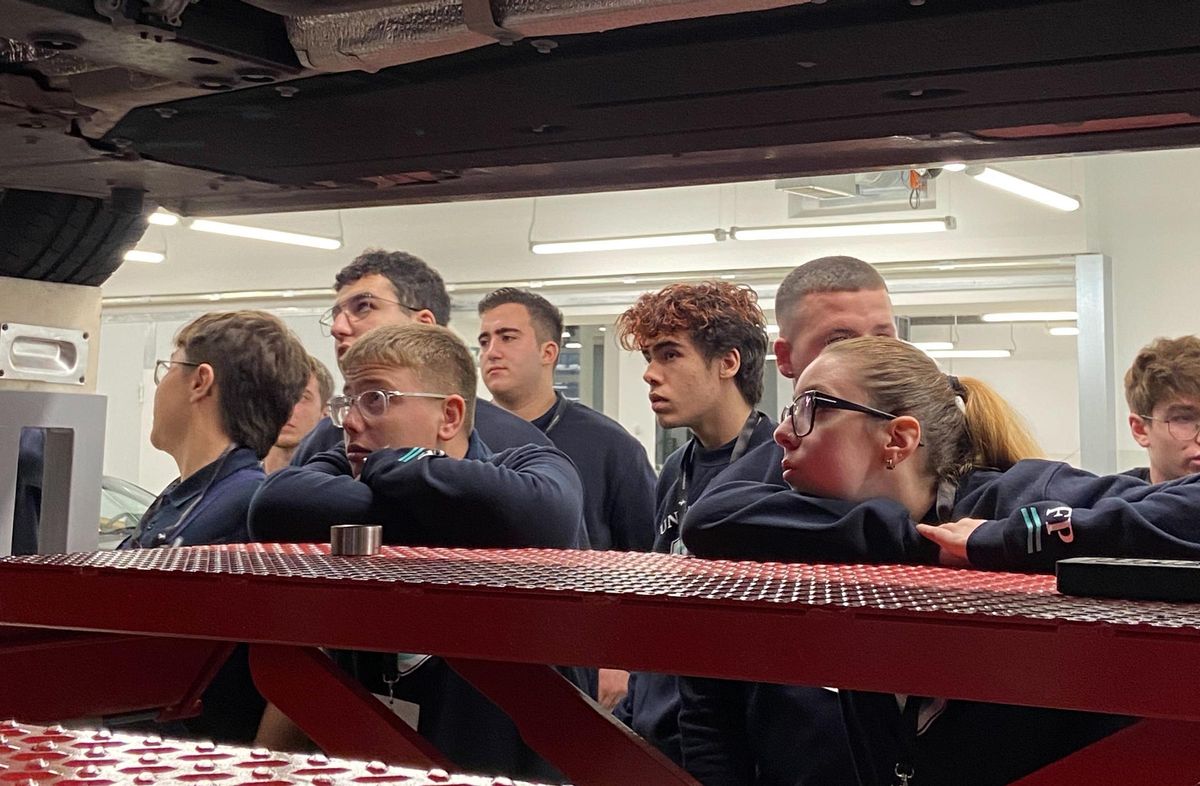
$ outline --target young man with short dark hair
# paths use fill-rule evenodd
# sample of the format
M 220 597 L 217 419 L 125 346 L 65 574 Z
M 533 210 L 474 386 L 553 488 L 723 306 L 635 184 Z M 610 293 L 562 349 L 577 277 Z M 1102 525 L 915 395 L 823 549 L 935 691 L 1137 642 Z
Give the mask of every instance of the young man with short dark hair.
M 414 323 L 447 325 L 450 317 L 450 299 L 441 276 L 423 261 L 407 253 L 369 249 L 340 271 L 335 278 L 336 302 L 321 318 L 321 323 L 333 340 L 339 360 L 359 338 L 378 326 Z M 481 438 L 490 449 L 499 450 L 526 444 L 551 444 L 544 434 L 523 420 L 488 402 L 480 401 L 476 413 L 476 427 Z M 290 463 L 299 467 L 318 454 L 343 442 L 342 430 L 324 418 L 297 449 Z
M 275 443 L 262 462 L 265 473 L 270 474 L 289 465 L 292 457 L 300 443 L 327 414 L 327 403 L 333 394 L 333 379 L 327 368 L 318 360 L 310 355 L 308 359 L 310 375 L 301 398 L 294 407 L 288 420 L 280 431 Z
M 617 319 L 618 338 L 623 348 L 640 351 L 648 363 L 643 377 L 649 386 L 649 400 L 661 428 L 690 428 L 693 437 L 665 461 L 656 488 L 656 552 L 683 552 L 678 529 L 684 513 L 716 475 L 756 446 L 771 441 L 774 425 L 772 419 L 754 409 L 761 396 L 767 341 L 764 319 L 753 290 L 726 282 L 706 282 L 698 284 L 675 284 L 643 296 Z M 630 680 L 629 693 L 616 710 L 616 716 L 678 763 L 683 763 L 678 722 L 679 696 L 676 676 L 636 672 Z
M 499 406 L 531 422 L 574 461 L 584 485 L 584 514 L 592 549 L 649 551 L 654 539 L 653 521 L 655 476 L 643 446 L 617 422 L 578 402 L 570 401 L 554 388 L 554 371 L 558 361 L 564 324 L 560 310 L 540 295 L 516 288 L 503 288 L 486 295 L 477 306 L 481 321 L 478 339 L 481 348 L 480 363 L 483 380 Z M 599 670 L 598 701 L 610 710 L 627 692 L 628 672 L 612 669 Z
M 268 478 L 251 509 L 251 532 L 257 540 L 297 542 L 327 541 L 333 524 L 381 524 L 384 544 L 493 548 L 587 548 L 587 535 L 582 516 L 582 486 L 570 459 L 553 447 L 526 445 L 492 454 L 474 431 L 476 372 L 469 350 L 452 331 L 431 324 L 387 325 L 368 332 L 340 357 L 346 393 L 331 400 L 331 418 L 345 429 L 346 445 L 318 455 L 302 468 L 289 467 Z M 510 719 L 438 658 L 343 652 L 338 659 L 370 689 L 418 706 L 417 729 L 459 768 L 538 780 L 559 778 L 551 767 L 526 747 Z M 260 743 L 276 742 L 287 726 L 273 709 L 266 717 Z M 581 669 L 567 670 L 577 686 L 589 682 Z
M 1151 483 L 1161 483 L 1200 472 L 1200 338 L 1189 335 L 1173 339 L 1159 338 L 1141 349 L 1125 376 L 1125 395 L 1130 410 L 1129 423 L 1134 441 L 1147 450 L 1149 465 L 1126 472 Z

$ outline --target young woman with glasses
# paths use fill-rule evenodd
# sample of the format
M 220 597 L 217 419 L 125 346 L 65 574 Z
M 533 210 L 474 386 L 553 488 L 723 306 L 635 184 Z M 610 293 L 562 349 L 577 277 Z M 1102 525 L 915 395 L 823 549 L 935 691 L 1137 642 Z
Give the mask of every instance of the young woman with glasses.
M 1193 525 L 1200 513 L 1200 474 L 1156 486 L 1128 476 L 1100 477 L 1059 462 L 1034 459 L 1038 447 L 1007 404 L 986 383 L 944 375 L 921 351 L 895 339 L 867 337 L 832 344 L 796 380 L 797 398 L 784 412 L 774 438 L 784 449 L 783 472 L 791 491 L 753 483 L 733 483 L 712 488 L 685 517 L 682 538 L 691 552 L 699 556 L 764 560 L 969 564 L 981 568 L 1051 572 L 1056 560 L 1073 556 L 1130 556 L 1200 559 L 1200 536 Z M 897 762 L 916 761 L 914 783 L 1007 783 L 1124 725 L 1125 718 L 964 702 L 924 702 L 920 718 L 938 717 L 917 735 L 906 727 L 917 723 L 918 713 L 903 714 L 892 695 L 846 693 L 842 699 L 863 784 L 893 784 Z M 714 725 L 710 697 L 685 690 L 681 715 L 685 758 L 702 755 Z M 901 751 L 901 741 L 910 739 L 916 751 Z

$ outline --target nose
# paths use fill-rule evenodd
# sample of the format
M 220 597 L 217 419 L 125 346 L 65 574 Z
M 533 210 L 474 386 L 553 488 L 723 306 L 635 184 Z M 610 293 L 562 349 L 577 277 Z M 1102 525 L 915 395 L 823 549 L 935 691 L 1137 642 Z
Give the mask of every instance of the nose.
M 643 375 L 643 380 L 652 388 L 661 383 L 661 376 L 659 373 L 655 363 L 649 362 Z
M 350 406 L 343 419 L 343 429 L 347 434 L 356 435 L 361 433 L 365 425 L 357 404 Z
M 331 335 L 335 338 L 345 338 L 354 335 L 349 318 L 344 311 L 338 313 L 334 318 L 330 328 Z
M 791 419 L 786 417 L 781 419 L 774 432 L 774 441 L 786 450 L 798 447 L 800 440 L 795 434 L 791 424 Z
M 499 359 L 500 355 L 500 341 L 490 341 L 488 344 L 483 353 L 485 358 L 492 360 Z

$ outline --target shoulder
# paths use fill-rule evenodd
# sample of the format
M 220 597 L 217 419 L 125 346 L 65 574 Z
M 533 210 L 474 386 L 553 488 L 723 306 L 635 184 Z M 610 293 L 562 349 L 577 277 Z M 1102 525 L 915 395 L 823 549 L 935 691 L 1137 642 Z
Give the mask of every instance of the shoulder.
M 570 423 L 571 427 L 617 442 L 640 446 L 640 442 L 623 426 L 619 422 L 605 414 L 575 401 L 569 408 L 565 414 L 563 420 Z
M 494 450 L 500 450 L 529 444 L 540 445 L 551 445 L 551 440 L 537 428 L 527 421 L 486 400 L 477 399 L 475 411 L 475 427 L 484 443 Z

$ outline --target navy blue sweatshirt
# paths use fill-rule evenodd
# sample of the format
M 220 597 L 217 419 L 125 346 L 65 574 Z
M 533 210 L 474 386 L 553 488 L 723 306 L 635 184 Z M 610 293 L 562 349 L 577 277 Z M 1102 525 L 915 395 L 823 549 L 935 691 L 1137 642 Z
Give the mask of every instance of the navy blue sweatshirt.
M 557 404 L 531 423 L 549 437 L 574 463 L 579 473 L 584 489 L 584 517 L 592 549 L 600 550 L 650 551 L 654 538 L 655 476 L 643 446 L 616 421 L 584 405 L 570 401 L 557 394 Z
M 381 524 L 384 544 L 501 548 L 528 547 L 587 548 L 587 535 L 582 516 L 582 487 L 571 461 L 556 448 L 528 445 L 491 454 L 474 433 L 465 459 L 454 459 L 436 452 L 384 449 L 369 455 L 357 480 L 341 447 L 318 455 L 303 468 L 287 468 L 269 477 L 251 508 L 251 532 L 256 540 L 302 542 L 327 541 L 331 524 Z M 397 678 L 392 695 L 420 706 L 417 729 L 461 769 L 536 780 L 561 780 L 561 775 L 525 745 L 510 718 L 438 658 L 363 652 L 338 652 L 334 658 L 374 693 L 388 695 L 387 681 Z M 586 669 L 559 669 L 576 685 L 587 689 L 593 680 Z
M 947 520 L 977 518 L 986 520 L 968 539 L 968 556 L 974 566 L 993 569 L 1052 572 L 1055 560 L 1075 556 L 1129 556 L 1200 559 L 1200 531 L 1193 525 L 1200 513 L 1200 475 L 1154 486 L 1129 476 L 1097 476 L 1058 462 L 1026 460 L 1005 472 L 978 469 L 962 480 Z M 860 503 L 815 498 L 767 485 L 741 482 L 714 488 L 690 510 L 683 527 L 683 542 L 696 554 L 715 558 L 913 563 L 936 563 L 938 548 L 918 535 L 906 509 L 894 500 L 875 499 Z M 919 784 L 964 783 L 1007 783 L 1127 724 L 1128 719 L 1084 713 L 954 701 L 916 740 L 915 763 Z M 891 784 L 899 750 L 901 715 L 893 695 L 842 692 L 859 777 L 864 784 Z
M 530 444 L 548 446 L 554 444 L 539 429 L 523 419 L 485 400 L 476 400 L 474 424 L 475 431 L 489 450 L 498 451 Z M 343 444 L 344 438 L 342 429 L 333 425 L 329 417 L 321 420 L 297 447 L 290 462 L 290 466 L 303 466 L 315 456 Z
M 678 722 L 679 703 L 678 676 L 645 672 L 636 672 L 631 675 L 627 694 L 614 710 L 614 715 L 678 764 L 683 763 Z M 704 451 L 694 438 L 669 456 L 663 465 L 656 488 L 655 540 L 653 550 L 660 553 L 670 553 L 679 536 L 677 508 L 677 488 L 682 471 L 683 459 L 690 446 L 694 444 L 695 455 L 687 488 L 686 500 L 689 505 L 698 500 L 709 483 L 729 466 L 736 439 L 711 451 Z M 746 455 L 755 447 L 772 439 L 774 423 L 763 415 L 752 433 Z

